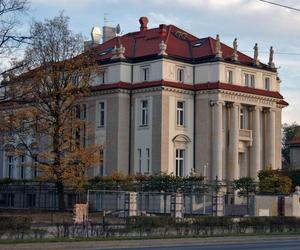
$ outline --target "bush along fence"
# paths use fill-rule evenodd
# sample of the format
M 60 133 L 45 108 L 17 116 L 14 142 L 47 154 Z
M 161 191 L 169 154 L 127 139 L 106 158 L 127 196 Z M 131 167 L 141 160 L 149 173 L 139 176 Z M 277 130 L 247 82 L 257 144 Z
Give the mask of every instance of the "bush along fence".
M 0 216 L 0 240 L 44 239 L 59 238 L 69 238 L 84 237 L 88 238 L 131 237 L 188 237 L 215 236 L 235 235 L 258 234 L 287 233 L 300 233 L 300 219 L 292 217 L 246 217 L 242 218 L 222 217 L 209 217 L 187 218 L 179 220 L 171 217 L 133 217 L 125 219 L 115 220 L 107 220 L 97 223 L 90 223 L 81 225 L 77 225 L 73 223 L 58 223 L 46 225 L 33 224 L 29 218 L 19 217 L 9 218 Z

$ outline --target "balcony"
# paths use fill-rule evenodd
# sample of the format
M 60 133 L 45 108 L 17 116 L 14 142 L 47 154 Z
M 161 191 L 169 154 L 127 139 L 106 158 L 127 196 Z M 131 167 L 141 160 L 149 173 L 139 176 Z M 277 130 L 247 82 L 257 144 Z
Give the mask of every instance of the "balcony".
M 249 147 L 250 146 L 252 145 L 252 130 L 243 129 L 239 129 L 239 141 L 242 141 L 247 143 Z

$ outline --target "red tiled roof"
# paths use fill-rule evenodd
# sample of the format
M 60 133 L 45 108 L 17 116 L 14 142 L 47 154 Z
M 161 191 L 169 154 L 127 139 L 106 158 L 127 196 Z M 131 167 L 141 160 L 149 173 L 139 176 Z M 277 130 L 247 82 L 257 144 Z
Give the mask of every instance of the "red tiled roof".
M 214 58 L 214 54 L 216 41 L 213 37 L 208 37 L 200 39 L 173 25 L 165 25 L 161 24 L 158 28 L 143 30 L 136 32 L 132 32 L 119 37 L 114 38 L 96 47 L 96 51 L 99 61 L 111 59 L 112 53 L 112 48 L 121 44 L 125 49 L 125 57 L 129 59 L 141 58 L 147 56 L 153 56 L 159 54 L 159 45 L 162 40 L 167 44 L 166 53 L 170 56 L 190 60 L 195 60 L 205 58 Z M 222 43 L 221 46 L 224 60 L 230 60 L 233 50 L 232 48 Z M 238 52 L 238 58 L 239 62 L 252 65 L 253 59 L 245 54 Z

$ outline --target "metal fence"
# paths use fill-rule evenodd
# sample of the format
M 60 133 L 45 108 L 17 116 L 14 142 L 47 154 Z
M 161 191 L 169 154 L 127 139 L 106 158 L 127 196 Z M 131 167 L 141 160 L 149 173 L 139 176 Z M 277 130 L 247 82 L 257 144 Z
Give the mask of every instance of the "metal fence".
M 31 209 L 54 210 L 58 210 L 58 193 L 56 188 L 54 184 L 30 183 L 24 184 L 18 184 L 0 185 L 0 208 L 26 209 Z M 73 209 L 74 204 L 78 201 L 78 195 L 71 190 L 67 189 L 65 191 L 65 203 L 67 209 Z
M 117 214 L 121 215 L 125 213 L 128 208 L 126 199 L 126 195 L 130 194 L 130 192 L 118 191 L 92 190 L 89 190 L 88 201 L 89 199 L 89 206 L 91 211 L 105 211 L 113 214 Z M 157 192 L 136 192 L 136 206 L 137 214 L 141 215 L 146 214 L 166 215 L 170 215 L 172 211 L 172 196 L 176 195 L 176 193 Z M 183 209 L 183 213 L 186 215 L 211 215 L 213 212 L 213 196 L 208 194 L 202 193 L 185 193 L 181 194 L 183 198 L 181 202 Z
M 173 198 L 179 193 L 171 192 L 135 192 L 119 191 L 97 190 L 89 190 L 80 200 L 87 200 L 89 205 L 89 210 L 92 212 L 104 211 L 113 215 L 122 216 L 131 209 L 136 211 L 136 215 L 169 215 L 176 210 L 174 207 L 180 207 L 184 216 L 221 215 L 240 215 L 249 214 L 249 211 L 253 211 L 253 195 L 248 198 L 234 194 L 220 194 L 216 195 L 215 192 L 200 193 L 180 193 L 180 198 Z M 25 184 L 18 184 L 0 185 L 0 208 L 25 209 L 58 210 L 58 194 L 54 184 L 34 183 L 27 183 Z M 69 189 L 65 189 L 65 202 L 67 210 L 72 210 L 75 204 L 79 202 L 79 195 Z M 134 202 L 130 201 L 134 198 Z

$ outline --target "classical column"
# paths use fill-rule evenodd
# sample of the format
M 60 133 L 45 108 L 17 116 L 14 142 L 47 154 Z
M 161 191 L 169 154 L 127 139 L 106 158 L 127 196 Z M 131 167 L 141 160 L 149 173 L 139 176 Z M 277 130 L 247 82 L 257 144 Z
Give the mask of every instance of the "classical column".
M 256 180 L 258 179 L 257 175 L 260 170 L 262 169 L 261 166 L 261 132 L 260 134 L 261 126 L 260 127 L 261 122 L 260 120 L 262 108 L 257 106 L 254 107 L 253 106 L 251 110 L 252 112 L 252 139 L 253 139 L 251 151 L 250 170 L 250 177 L 251 177 Z
M 228 174 L 227 179 L 232 180 L 237 179 L 239 176 L 239 172 L 238 153 L 239 133 L 239 129 L 238 125 L 239 121 L 239 112 L 240 104 L 236 103 L 234 103 L 230 105 L 230 119 L 229 126 L 230 124 L 229 131 L 229 139 L 228 160 Z
M 275 110 L 271 108 L 270 108 L 267 114 L 268 116 L 268 147 L 266 151 L 267 167 L 271 167 L 272 169 L 276 169 L 275 162 Z
M 212 173 L 211 179 L 215 179 L 217 175 L 219 180 L 223 180 L 222 161 L 223 138 L 222 121 L 222 108 L 224 104 L 224 102 L 218 101 L 213 101 L 215 102 L 211 102 L 211 104 L 213 108 L 213 121 L 212 128 L 213 126 L 212 135 L 212 166 L 211 175 Z

